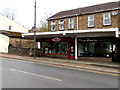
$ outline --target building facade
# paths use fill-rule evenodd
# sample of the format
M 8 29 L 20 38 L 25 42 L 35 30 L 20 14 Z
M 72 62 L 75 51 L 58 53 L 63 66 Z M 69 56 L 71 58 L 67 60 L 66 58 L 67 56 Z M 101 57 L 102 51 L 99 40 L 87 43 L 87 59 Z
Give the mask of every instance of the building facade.
M 37 33 L 37 40 L 41 42 L 41 53 L 43 56 L 58 57 L 64 58 L 81 59 L 96 59 L 100 58 L 108 60 L 112 60 L 113 54 L 120 49 L 120 3 L 119 1 L 115 2 L 111 2 L 97 5 L 86 7 L 71 10 L 63 11 L 62 11 L 56 14 L 49 18 L 48 19 L 48 26 L 49 32 Z M 34 34 L 24 34 L 24 36 L 31 36 Z
M 29 29 L 12 20 L 1 14 L 0 15 L 0 40 L 1 38 L 0 44 L 1 42 L 0 47 L 0 53 L 9 53 L 14 54 L 25 55 L 29 55 L 29 49 L 32 48 L 33 48 L 34 44 L 34 43 L 33 39 L 27 38 L 22 37 L 22 34 L 25 34 L 29 32 Z
M 0 31 L 4 31 L 2 30 L 7 31 L 15 32 L 24 33 L 28 33 L 28 28 L 27 28 L 12 20 L 1 14 L 0 15 Z

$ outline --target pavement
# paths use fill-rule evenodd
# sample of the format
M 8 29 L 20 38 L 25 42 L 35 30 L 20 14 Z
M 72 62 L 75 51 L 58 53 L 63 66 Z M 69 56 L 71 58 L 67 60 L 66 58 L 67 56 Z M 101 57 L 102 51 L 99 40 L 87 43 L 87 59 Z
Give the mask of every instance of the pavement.
M 47 57 L 38 57 L 35 59 L 32 57 L 26 56 L 22 56 L 10 54 L 0 54 L 0 57 L 2 57 L 14 59 L 18 59 L 20 60 L 33 62 L 37 63 L 50 65 L 55 66 L 62 67 L 60 66 L 65 67 L 72 69 L 81 70 L 79 69 L 84 69 L 90 71 L 90 70 L 95 71 L 107 73 L 118 74 L 120 75 L 119 68 L 120 64 L 119 66 L 119 63 L 109 62 L 105 62 L 89 61 L 80 60 L 68 59 L 53 58 Z

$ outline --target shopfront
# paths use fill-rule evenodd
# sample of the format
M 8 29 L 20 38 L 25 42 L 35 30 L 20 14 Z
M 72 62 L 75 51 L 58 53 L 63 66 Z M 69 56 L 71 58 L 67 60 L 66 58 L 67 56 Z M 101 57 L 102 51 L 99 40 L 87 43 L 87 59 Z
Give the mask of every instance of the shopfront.
M 60 38 L 56 37 L 54 38 L 47 38 L 41 39 L 41 52 L 42 56 L 58 57 L 65 58 L 75 58 L 75 57 L 74 53 L 75 55 L 74 51 L 74 38 Z
M 109 58 L 113 56 L 111 55 L 117 50 L 117 46 L 118 40 L 115 38 L 110 37 L 112 38 L 108 37 L 110 38 L 100 37 L 98 38 L 79 38 L 78 41 L 78 57 L 105 57 Z
M 118 29 L 101 29 L 99 30 L 90 30 L 92 31 L 87 30 L 71 31 L 65 31 L 51 32 L 47 32 L 37 33 L 36 37 L 38 42 L 41 42 L 41 53 L 39 53 L 43 56 L 52 57 L 64 58 L 75 59 L 81 59 L 85 60 L 86 58 L 90 60 L 95 59 L 101 58 L 98 60 L 103 60 L 103 58 L 107 60 L 113 61 L 112 60 L 113 57 L 114 59 L 114 53 L 119 50 L 120 50 L 120 39 L 117 34 Z M 25 34 L 22 36 L 29 37 L 34 36 L 34 34 Z M 118 53 L 116 57 L 119 56 Z
M 115 38 L 110 37 L 108 38 L 102 37 L 99 37 L 95 38 L 78 38 L 77 41 L 77 57 L 101 57 L 112 58 L 113 53 L 117 50 L 117 48 L 118 40 Z M 44 56 L 57 57 L 66 58 L 70 58 L 74 59 L 75 57 L 75 38 L 60 38 L 56 37 L 58 38 L 45 38 L 41 39 L 41 54 Z

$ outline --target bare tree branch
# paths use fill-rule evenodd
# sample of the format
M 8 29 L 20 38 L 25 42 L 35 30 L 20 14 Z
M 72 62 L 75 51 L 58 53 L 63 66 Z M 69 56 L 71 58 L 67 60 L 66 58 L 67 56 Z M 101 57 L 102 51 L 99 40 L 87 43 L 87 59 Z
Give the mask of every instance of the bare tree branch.
M 15 20 L 16 16 L 16 10 L 13 8 L 5 8 L 3 12 L 6 17 L 10 19 Z

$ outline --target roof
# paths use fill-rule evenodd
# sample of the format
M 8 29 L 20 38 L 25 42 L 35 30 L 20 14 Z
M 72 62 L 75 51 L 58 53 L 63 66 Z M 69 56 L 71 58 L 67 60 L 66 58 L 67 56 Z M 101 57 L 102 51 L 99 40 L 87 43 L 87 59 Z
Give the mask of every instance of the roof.
M 95 12 L 99 12 L 109 10 L 120 9 L 120 1 L 115 1 L 117 2 L 111 2 L 97 5 L 91 6 L 80 8 L 70 10 L 64 11 L 62 11 L 54 15 L 47 19 L 50 20 L 60 18 L 68 17 L 82 14 L 86 14 Z
M 2 30 L 0 30 L 0 34 L 7 35 L 5 36 L 12 37 L 22 37 L 22 35 L 23 33 L 10 31 Z M 24 33 L 24 34 L 25 34 L 26 33 Z

